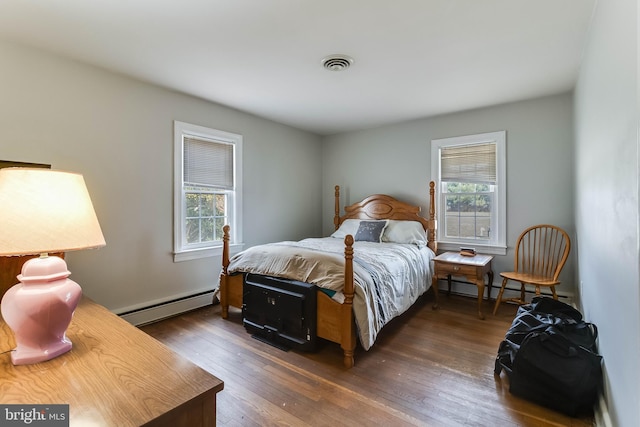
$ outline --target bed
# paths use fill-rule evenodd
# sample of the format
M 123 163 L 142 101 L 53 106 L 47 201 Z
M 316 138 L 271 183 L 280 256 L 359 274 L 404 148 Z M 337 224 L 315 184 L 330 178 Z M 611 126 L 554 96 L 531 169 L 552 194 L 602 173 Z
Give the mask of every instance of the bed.
M 432 260 L 436 251 L 435 183 L 429 182 L 429 218 L 420 216 L 421 208 L 398 200 L 388 195 L 376 194 L 344 208 L 344 214 L 340 216 L 340 187 L 335 186 L 335 232 L 329 237 L 307 239 L 297 242 L 281 242 L 256 246 L 230 257 L 229 246 L 229 226 L 224 227 L 222 266 L 219 295 L 223 318 L 228 318 L 229 306 L 242 308 L 244 279 L 247 273 L 260 274 L 318 284 L 316 319 L 317 336 L 339 344 L 344 354 L 343 363 L 348 369 L 354 365 L 354 352 L 358 338 L 365 351 L 370 348 L 381 328 L 393 318 L 405 311 L 432 285 Z M 438 304 L 436 289 L 434 307 Z

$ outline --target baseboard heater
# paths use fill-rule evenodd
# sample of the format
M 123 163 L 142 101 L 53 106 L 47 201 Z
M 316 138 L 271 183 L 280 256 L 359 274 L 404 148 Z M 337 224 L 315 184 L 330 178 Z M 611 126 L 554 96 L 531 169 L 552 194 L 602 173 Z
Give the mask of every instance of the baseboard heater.
M 477 297 L 476 285 L 473 283 L 458 279 L 452 278 L 452 293 L 459 295 Z M 560 286 L 556 287 L 557 293 L 559 299 L 566 299 L 570 301 L 574 298 L 572 293 L 564 292 Z M 520 294 L 520 286 L 516 284 L 508 284 L 505 288 L 505 292 L 515 292 Z M 496 298 L 501 286 L 501 282 L 494 282 L 492 286 L 492 298 Z M 535 289 L 530 285 L 525 288 L 525 294 L 531 295 L 535 295 Z M 552 297 L 552 293 L 543 288 L 540 295 Z M 439 284 L 438 288 L 440 292 L 447 292 L 447 287 Z M 470 285 L 473 287 L 467 287 L 463 288 L 454 286 L 457 284 Z
M 140 326 L 158 321 L 181 314 L 186 312 L 212 304 L 216 290 L 211 290 L 163 301 L 146 306 L 122 312 L 117 314 L 126 321 L 136 326 Z

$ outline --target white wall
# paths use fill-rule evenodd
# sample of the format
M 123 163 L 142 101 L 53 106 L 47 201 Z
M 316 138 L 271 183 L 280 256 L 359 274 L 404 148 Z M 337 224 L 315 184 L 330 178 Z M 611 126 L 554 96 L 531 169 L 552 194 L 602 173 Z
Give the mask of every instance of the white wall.
M 612 425 L 622 427 L 637 426 L 640 419 L 640 271 L 639 262 L 638 133 L 638 4 L 636 0 L 609 0 L 598 2 L 575 94 L 575 214 L 578 237 L 577 247 L 582 305 L 586 318 L 599 327 L 599 351 L 604 356 L 605 388 Z
M 550 223 L 562 227 L 574 238 L 572 175 L 573 110 L 571 93 L 412 121 L 378 128 L 326 137 L 323 149 L 323 223 L 325 234 L 331 231 L 333 207 L 333 186 L 338 185 L 344 186 L 342 203 L 353 203 L 372 193 L 386 193 L 422 206 L 425 216 L 428 212 L 428 183 L 430 179 L 430 141 L 434 139 L 503 130 L 507 130 L 507 241 L 509 248 L 506 256 L 495 256 L 493 266 L 497 282 L 498 272 L 513 269 L 513 246 L 519 234 L 528 226 L 539 223 Z M 562 284 L 557 290 L 568 293 L 574 292 L 574 260 L 572 255 L 561 275 Z
M 114 311 L 217 287 L 221 262 L 219 257 L 174 263 L 172 257 L 173 119 L 244 135 L 244 239 L 247 245 L 320 234 L 321 226 L 320 175 L 321 139 L 317 136 L 221 106 L 28 48 L 2 42 L 0 48 L 0 158 L 7 160 L 48 163 L 54 168 L 83 173 L 108 245 L 98 250 L 69 253 L 67 257 L 72 279 L 80 283 L 85 294 Z

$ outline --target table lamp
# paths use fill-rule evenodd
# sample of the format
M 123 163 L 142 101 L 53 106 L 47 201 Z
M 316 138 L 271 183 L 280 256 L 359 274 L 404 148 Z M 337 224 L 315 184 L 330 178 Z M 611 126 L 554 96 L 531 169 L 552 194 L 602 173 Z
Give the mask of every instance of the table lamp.
M 47 256 L 48 252 L 64 252 L 105 246 L 105 241 L 82 175 L 47 169 L 25 168 L 0 168 L 0 255 L 7 256 L 41 254 L 25 262 L 17 278 L 20 282 L 6 292 L 0 304 L 2 316 L 15 335 L 16 347 L 12 352 L 11 359 L 14 365 L 32 364 L 52 359 L 70 350 L 72 346 L 65 334 L 82 293 L 80 286 L 68 278 L 70 273 L 64 260 L 56 256 Z

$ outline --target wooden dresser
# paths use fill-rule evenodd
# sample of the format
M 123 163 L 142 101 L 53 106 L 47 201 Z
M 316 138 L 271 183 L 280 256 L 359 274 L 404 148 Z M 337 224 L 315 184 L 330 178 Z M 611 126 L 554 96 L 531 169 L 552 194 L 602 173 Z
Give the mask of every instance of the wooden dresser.
M 223 389 L 224 382 L 177 354 L 156 340 L 84 296 L 75 312 L 67 335 L 74 345 L 71 351 L 56 358 L 39 364 L 15 366 L 11 363 L 9 350 L 15 347 L 14 336 L 4 321 L 0 319 L 0 404 L 69 404 L 70 426 L 214 426 L 216 422 L 216 394 Z

